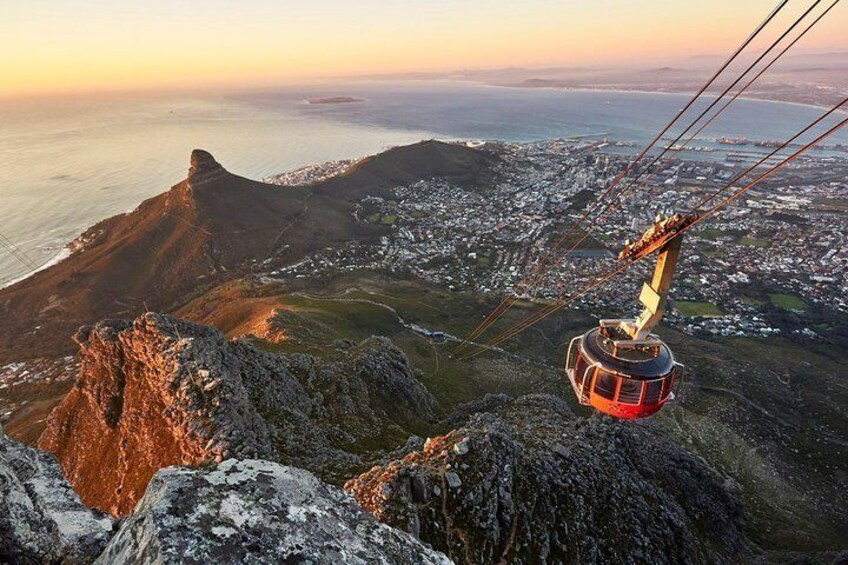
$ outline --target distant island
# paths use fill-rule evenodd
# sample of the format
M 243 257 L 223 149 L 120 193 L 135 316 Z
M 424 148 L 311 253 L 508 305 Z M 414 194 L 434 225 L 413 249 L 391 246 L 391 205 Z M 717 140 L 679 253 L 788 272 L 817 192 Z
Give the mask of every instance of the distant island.
M 342 104 L 362 102 L 365 100 L 359 98 L 344 96 L 339 96 L 337 97 L 332 97 L 314 98 L 306 100 L 310 104 Z

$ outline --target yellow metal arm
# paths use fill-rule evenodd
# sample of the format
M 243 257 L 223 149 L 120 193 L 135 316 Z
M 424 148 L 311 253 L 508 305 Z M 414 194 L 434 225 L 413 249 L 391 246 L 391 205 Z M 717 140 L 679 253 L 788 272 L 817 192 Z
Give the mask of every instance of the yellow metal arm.
M 651 332 L 661 319 L 665 311 L 668 295 L 679 256 L 684 232 L 669 230 L 657 237 L 654 230 L 649 230 L 643 240 L 647 240 L 648 245 L 643 245 L 640 256 L 644 256 L 652 251 L 657 251 L 657 262 L 651 282 L 643 285 L 639 299 L 644 307 L 638 318 L 623 320 L 601 320 L 602 328 L 615 328 L 631 339 L 627 340 L 616 339 L 617 347 L 636 347 L 647 344 Z
M 640 296 L 640 302 L 645 306 L 638 318 L 631 324 L 623 329 L 635 340 L 641 340 L 646 338 L 650 332 L 659 322 L 664 314 L 667 301 L 667 296 L 672 284 L 673 277 L 680 251 L 684 233 L 680 233 L 666 243 L 659 251 L 657 261 L 652 280 L 650 284 L 644 283 Z

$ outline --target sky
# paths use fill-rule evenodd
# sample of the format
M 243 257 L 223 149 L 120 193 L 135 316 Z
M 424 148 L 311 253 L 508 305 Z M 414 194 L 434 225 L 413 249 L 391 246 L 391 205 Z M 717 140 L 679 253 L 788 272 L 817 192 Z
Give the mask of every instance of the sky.
M 133 89 L 177 88 L 207 86 L 234 87 L 308 82 L 349 75 L 507 67 L 630 65 L 652 61 L 727 53 L 736 47 L 776 4 L 776 0 L 203 0 L 0 0 L 0 96 Z M 797 46 L 801 51 L 848 50 L 848 2 L 839 5 Z M 800 14 L 813 0 L 791 0 L 771 31 L 776 35 L 789 23 L 790 16 Z

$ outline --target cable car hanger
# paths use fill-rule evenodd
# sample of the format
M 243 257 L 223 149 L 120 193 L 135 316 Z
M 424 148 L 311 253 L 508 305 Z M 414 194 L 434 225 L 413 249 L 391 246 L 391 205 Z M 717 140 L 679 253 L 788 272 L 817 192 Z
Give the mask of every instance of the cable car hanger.
M 699 216 L 695 214 L 676 214 L 666 218 L 658 217 L 638 241 L 627 243 L 617 257 L 622 261 L 635 262 L 656 252 L 657 261 L 651 282 L 643 285 L 639 299 L 644 308 L 638 317 L 631 319 L 603 319 L 599 321 L 599 327 L 573 339 L 569 345 L 566 373 L 579 403 L 613 416 L 626 419 L 643 417 L 655 413 L 674 395 L 673 390 L 681 378 L 684 366 L 675 361 L 670 348 L 652 331 L 662 318 L 666 305 L 686 228 L 695 223 Z

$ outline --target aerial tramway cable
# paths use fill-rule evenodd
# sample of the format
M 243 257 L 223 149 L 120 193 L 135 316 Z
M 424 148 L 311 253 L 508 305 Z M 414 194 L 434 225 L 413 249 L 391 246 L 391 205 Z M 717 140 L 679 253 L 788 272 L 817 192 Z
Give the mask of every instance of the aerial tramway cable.
M 812 22 L 791 42 L 765 66 L 694 133 L 680 146 L 683 147 L 687 145 L 717 118 L 743 93 L 761 76 L 824 17 L 840 0 L 834 0 L 829 7 L 825 10 Z M 623 195 L 632 188 L 633 182 L 622 190 L 607 206 L 602 212 L 592 220 L 584 231 L 583 236 L 575 242 L 562 256 L 565 257 L 579 246 L 582 242 L 588 238 L 593 227 L 604 214 L 618 210 L 624 204 Z M 644 179 L 636 189 L 644 188 L 648 179 Z M 744 76 L 750 70 L 750 66 L 740 77 Z M 809 10 L 801 16 L 801 20 L 808 14 Z M 716 99 L 720 100 L 727 91 Z M 772 47 L 781 41 L 779 39 Z M 698 122 L 699 117 L 692 125 Z M 655 173 L 651 173 L 650 178 Z M 634 181 L 638 180 L 638 176 Z
M 546 261 L 560 245 L 566 241 L 576 227 L 588 217 L 595 208 L 599 204 L 609 195 L 647 153 L 696 101 L 774 18 L 787 4 L 788 0 L 781 0 L 771 12 L 729 57 L 688 102 L 629 164 L 612 182 L 602 195 L 597 198 L 595 204 L 588 208 L 584 214 L 575 221 L 555 244 L 539 261 L 525 280 L 529 279 L 525 286 L 532 288 L 544 274 Z M 502 299 L 498 306 L 461 342 L 453 352 L 454 356 L 511 308 L 518 298 L 509 294 Z M 525 282 L 521 281 L 519 286 Z
M 712 207 L 702 214 L 689 226 L 684 231 L 690 229 L 719 210 L 782 168 L 790 162 L 802 154 L 811 147 L 819 143 L 843 127 L 848 123 L 848 118 L 844 118 L 838 123 L 830 128 L 815 139 L 802 147 L 786 158 L 782 162 L 766 171 L 760 175 L 751 183 L 737 190 L 720 202 Z M 845 99 L 839 106 L 848 103 L 848 99 Z
M 629 191 L 643 174 L 654 164 L 676 143 L 702 118 L 708 113 L 710 109 L 716 105 L 719 100 L 724 96 L 749 72 L 777 45 L 821 2 L 817 0 L 762 54 L 750 65 L 746 69 L 707 109 L 703 112 L 668 146 L 663 151 L 658 157 L 654 159 L 650 165 L 644 170 L 611 201 L 607 205 L 590 223 L 584 234 L 570 247 L 569 252 L 574 250 L 588 237 L 592 227 L 603 215 L 618 207 L 623 203 L 622 198 L 625 192 Z M 743 92 L 770 67 L 804 35 L 827 13 L 832 9 L 839 0 L 835 0 L 823 13 L 814 20 L 810 25 L 771 61 L 751 80 L 735 95 L 731 101 L 726 104 L 702 127 L 692 136 L 686 142 L 687 144 L 701 131 L 728 107 L 732 101 L 736 99 Z M 517 297 L 511 297 L 513 302 L 507 303 L 508 298 L 504 300 L 496 311 L 475 330 L 476 333 L 472 332 L 473 337 L 469 336 L 467 340 L 472 339 L 478 335 L 501 316 L 517 299 Z M 588 210 L 586 214 L 577 221 L 575 225 L 584 219 L 600 202 L 600 199 L 593 207 Z M 557 244 L 558 245 L 570 234 L 574 226 L 566 234 Z M 644 152 L 633 162 L 638 161 L 638 160 Z M 541 273 L 537 278 L 541 278 Z M 508 304 L 505 308 L 504 304 Z M 617 201 L 618 206 L 615 206 Z M 459 351 L 460 347 L 455 352 Z M 551 251 L 557 247 L 555 246 Z
M 687 145 L 710 125 L 742 94 L 757 80 L 767 71 L 787 52 L 816 25 L 818 24 L 820 20 L 836 6 L 842 0 L 835 0 L 793 40 L 786 46 L 730 99 L 692 135 L 682 144 L 683 147 Z
M 758 64 L 799 24 L 822 0 L 815 0 L 811 6 L 794 21 L 790 27 L 786 30 L 761 54 L 696 117 L 675 139 L 665 146 L 659 154 L 653 158 L 647 166 L 619 191 L 601 212 L 590 222 L 590 226 L 611 209 L 613 205 L 635 186 L 639 179 L 657 163 L 667 153 L 702 119 L 745 77 Z M 587 235 L 584 235 L 580 242 L 586 239 Z
M 729 182 L 720 190 L 697 204 L 690 213 L 694 213 L 707 203 L 735 185 L 741 180 L 747 177 L 762 164 L 795 141 L 799 137 L 806 133 L 836 111 L 848 103 L 848 97 L 811 123 Z M 569 297 L 565 303 L 558 301 L 534 314 L 532 314 L 484 344 L 487 348 L 497 344 L 519 333 L 585 293 L 583 291 Z M 804 151 L 825 137 L 831 134 L 837 129 L 845 125 L 845 120 L 827 133 L 805 146 Z M 767 177 L 762 177 L 749 184 L 742 192 L 747 191 Z M 769 175 L 787 163 L 787 161 L 772 169 Z M 589 283 L 590 289 L 596 288 L 597 284 Z M 620 269 L 611 274 L 615 275 L 625 269 Z M 791 160 L 803 151 L 798 151 L 796 155 L 791 156 Z M 712 215 L 715 211 L 711 209 L 708 215 Z M 603 279 L 604 281 L 611 275 L 605 275 Z M 704 220 L 699 218 L 696 223 Z
M 713 122 L 742 94 L 808 32 L 841 0 L 834 0 L 829 7 L 825 10 L 812 22 L 791 42 L 766 65 L 693 134 L 678 147 L 685 147 Z M 601 213 L 593 219 L 582 237 L 574 243 L 570 249 L 564 254 L 566 256 L 588 237 L 593 226 L 602 215 L 618 209 L 623 205 L 623 195 L 630 190 L 639 177 L 637 177 L 619 193 Z M 765 55 L 783 39 L 798 23 L 804 19 L 819 2 L 817 1 L 762 55 Z M 756 62 L 742 73 L 737 81 L 746 75 L 757 63 Z M 669 145 L 658 157 L 660 157 L 680 139 L 680 137 Z M 704 114 L 701 114 L 683 133 L 696 124 Z M 726 90 L 716 99 L 717 103 L 730 90 Z M 646 178 L 636 189 L 643 188 L 647 182 Z M 649 169 L 656 159 L 645 170 Z M 651 173 L 650 178 L 655 173 Z
M 10 255 L 24 266 L 31 270 L 35 270 L 39 267 L 21 250 L 10 240 L 4 235 L 0 234 L 0 247 L 8 251 Z
M 752 63 L 711 103 L 670 143 L 634 178 L 620 190 L 598 215 L 593 218 L 589 223 L 590 230 L 597 223 L 599 219 L 611 210 L 616 209 L 621 206 L 624 195 L 630 191 L 642 177 L 649 170 L 667 153 L 705 116 L 731 91 L 736 84 L 755 67 L 802 21 L 822 0 L 817 0 L 802 14 L 797 18 L 789 28 L 785 31 Z M 590 236 L 587 230 L 580 239 L 571 247 L 571 252 Z M 713 118 L 717 117 L 724 109 L 723 107 Z
M 786 4 L 788 0 L 782 0 L 772 11 L 757 27 L 703 86 L 666 126 L 614 180 L 597 201 L 598 204 L 605 198 L 645 155 L 708 88 L 716 79 L 780 11 Z M 454 351 L 454 354 L 458 353 L 467 343 L 481 333 L 511 307 L 518 298 L 506 296 L 491 314 L 467 336 Z M 539 262 L 527 278 L 533 279 L 526 285 L 532 288 L 541 277 L 544 270 L 544 264 L 556 249 L 560 245 L 568 238 L 575 227 L 581 222 L 595 209 L 593 205 L 584 215 L 574 222 L 566 232 Z
M 714 114 L 683 142 L 677 147 L 682 148 L 687 146 L 719 117 L 734 102 L 745 92 L 788 51 L 802 38 L 833 8 L 842 0 L 835 0 L 793 40 L 752 78 L 740 89 Z M 637 190 L 643 188 L 647 183 L 657 172 L 653 172 L 637 186 Z M 619 205 L 610 211 L 614 211 L 624 203 L 619 198 Z M 672 158 L 670 158 L 665 161 L 670 162 Z
M 522 320 L 485 343 L 478 350 L 461 357 L 465 360 L 472 358 L 492 348 L 552 314 L 580 297 L 611 280 L 637 263 L 638 261 L 625 263 L 599 279 L 590 283 L 585 287 L 564 300 L 559 300 Z M 848 124 L 848 117 L 835 125 L 785 158 L 779 163 L 771 167 L 744 186 L 736 190 L 729 196 L 699 216 L 694 222 L 682 229 L 681 233 L 687 231 L 714 214 L 719 210 L 781 169 L 802 154 Z M 811 123 L 727 184 L 708 198 L 698 203 L 690 213 L 695 212 L 733 186 L 740 180 L 748 176 L 757 168 L 777 153 L 788 146 L 799 137 L 822 122 L 826 118 L 847 104 L 847 97 Z

